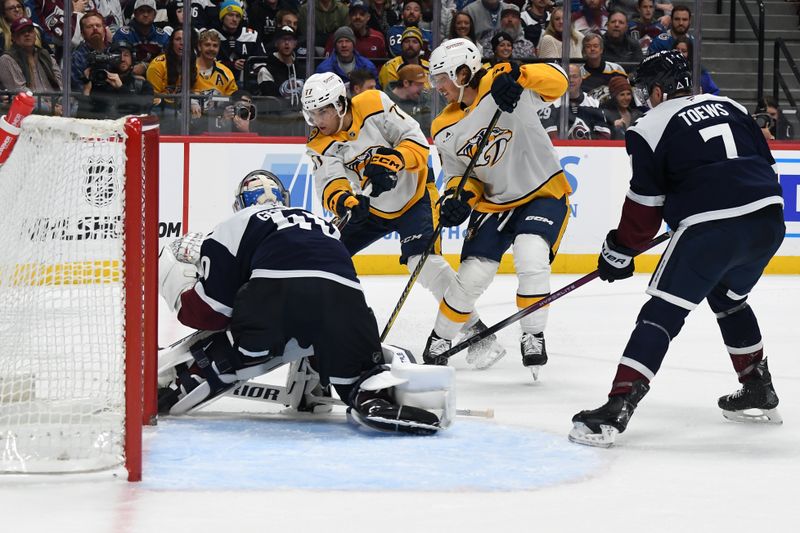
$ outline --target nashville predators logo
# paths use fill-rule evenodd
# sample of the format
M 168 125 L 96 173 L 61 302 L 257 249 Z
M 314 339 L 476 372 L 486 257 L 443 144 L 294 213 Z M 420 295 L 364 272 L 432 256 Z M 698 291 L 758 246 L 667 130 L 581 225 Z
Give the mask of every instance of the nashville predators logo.
M 486 145 L 476 163 L 475 167 L 488 166 L 494 166 L 504 155 L 508 145 L 512 138 L 513 134 L 511 130 L 499 127 L 495 127 L 489 135 Z M 471 138 L 467 142 L 462 148 L 458 150 L 457 155 L 471 159 L 475 154 L 480 140 L 486 132 L 487 128 L 483 128 Z
M 359 175 L 362 175 L 363 170 L 372 158 L 374 153 L 379 147 L 377 146 L 371 146 L 351 160 L 344 163 L 344 165 L 347 169 Z

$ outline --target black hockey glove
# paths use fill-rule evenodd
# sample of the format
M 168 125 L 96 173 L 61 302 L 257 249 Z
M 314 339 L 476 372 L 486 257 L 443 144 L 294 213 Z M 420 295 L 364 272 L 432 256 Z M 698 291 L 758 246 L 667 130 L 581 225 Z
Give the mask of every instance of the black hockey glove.
M 514 67 L 511 72 L 498 75 L 494 80 L 491 87 L 491 94 L 498 107 L 504 112 L 509 113 L 513 112 L 523 92 L 523 88 L 517 81 L 519 74 L 519 67 Z
M 357 225 L 366 221 L 369 215 L 369 206 L 370 202 L 369 197 L 361 195 L 354 195 L 349 192 L 344 192 L 337 197 L 335 209 L 336 213 L 340 218 L 344 216 L 349 209 L 351 214 L 348 224 Z
M 445 227 L 460 226 L 469 216 L 472 209 L 469 204 L 469 200 L 474 197 L 474 193 L 463 189 L 458 197 L 453 196 L 455 191 L 448 191 L 439 201 L 439 217 L 441 225 Z
M 634 272 L 634 257 L 638 252 L 632 249 L 616 244 L 616 230 L 611 230 L 608 234 L 603 244 L 601 252 L 598 258 L 598 271 L 600 279 L 612 283 L 616 280 L 626 279 L 632 276 Z
M 394 188 L 397 182 L 397 172 L 401 171 L 404 167 L 404 160 L 401 153 L 390 148 L 380 147 L 371 158 L 365 168 L 363 173 L 372 185 L 372 190 L 370 196 L 375 197 Z

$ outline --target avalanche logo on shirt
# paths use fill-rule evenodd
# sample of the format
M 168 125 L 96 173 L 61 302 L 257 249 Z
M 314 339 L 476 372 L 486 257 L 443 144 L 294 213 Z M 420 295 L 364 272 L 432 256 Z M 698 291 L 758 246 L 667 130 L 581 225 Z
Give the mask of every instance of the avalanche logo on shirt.
M 490 135 L 481 157 L 476 164 L 475 167 L 486 166 L 494 166 L 504 155 L 507 147 L 513 136 L 512 130 L 496 127 L 492 131 Z M 484 128 L 470 138 L 462 148 L 458 150 L 457 155 L 471 159 L 475 154 L 478 144 L 488 128 Z

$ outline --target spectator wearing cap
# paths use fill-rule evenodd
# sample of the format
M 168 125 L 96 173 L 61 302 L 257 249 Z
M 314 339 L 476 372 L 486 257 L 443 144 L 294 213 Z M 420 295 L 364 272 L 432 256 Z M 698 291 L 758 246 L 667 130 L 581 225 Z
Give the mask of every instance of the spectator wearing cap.
M 634 68 L 642 61 L 643 55 L 639 43 L 627 34 L 628 24 L 627 14 L 620 10 L 614 10 L 609 14 L 606 33 L 603 35 L 604 47 L 603 58 L 608 61 L 633 64 Z
M 356 69 L 366 69 L 373 73 L 377 79 L 378 75 L 375 65 L 370 60 L 358 53 L 355 49 L 356 39 L 353 30 L 348 26 L 341 26 L 334 34 L 334 51 L 316 69 L 316 73 L 331 72 L 335 73 L 343 80 L 345 84 L 349 84 L 349 73 Z
M 520 10 L 515 4 L 509 4 L 501 10 L 500 27 L 498 31 L 493 34 L 491 38 L 485 38 L 481 43 L 483 50 L 483 55 L 487 57 L 495 57 L 494 51 L 497 45 L 502 44 L 504 48 L 507 46 L 511 52 L 510 56 L 517 60 L 535 58 L 535 47 L 533 43 L 525 37 L 523 29 L 521 25 Z M 495 41 L 502 32 L 503 38 Z
M 356 38 L 356 51 L 373 62 L 376 66 L 376 68 L 380 68 L 388 57 L 385 38 L 383 34 L 368 25 L 371 16 L 367 5 L 364 0 L 351 0 L 349 10 L 349 26 L 353 31 Z M 326 45 L 326 54 L 329 54 L 333 49 L 334 43 L 331 35 Z
M 85 72 L 89 62 L 89 55 L 92 51 L 97 52 L 104 52 L 108 45 L 107 36 L 107 29 L 105 25 L 104 19 L 100 13 L 96 11 L 88 11 L 80 20 L 80 29 L 83 40 L 72 52 L 71 71 L 71 86 L 72 90 L 82 92 L 89 80 Z
M 265 62 L 253 66 L 257 73 L 258 95 L 275 97 L 287 102 L 292 109 L 300 109 L 300 98 L 304 80 L 306 66 L 304 61 L 298 61 L 295 54 L 298 41 L 295 31 L 288 25 L 275 31 L 273 40 L 275 51 L 267 57 Z
M 426 136 L 430 137 L 430 129 L 432 120 L 429 99 L 429 92 L 427 87 L 428 79 L 428 71 L 420 65 L 414 64 L 408 64 L 398 70 L 398 79 L 389 83 L 385 90 L 388 96 L 404 111 L 416 120 L 419 124 Z
M 398 71 L 406 65 L 413 64 L 422 66 L 427 71 L 429 71 L 429 62 L 422 57 L 422 45 L 423 37 L 421 31 L 416 27 L 408 27 L 402 35 L 401 46 L 401 55 L 393 58 L 386 63 L 381 69 L 378 79 L 381 86 L 386 87 L 390 82 L 399 80 Z M 426 86 L 429 87 L 429 83 L 426 78 Z
M 314 0 L 314 13 L 315 45 L 317 55 L 323 55 L 328 36 L 336 31 L 341 27 L 347 25 L 348 21 L 348 8 L 344 3 L 339 0 Z M 299 26 L 298 35 L 306 35 L 306 16 L 307 11 L 305 5 L 299 11 Z
M 120 27 L 113 36 L 112 42 L 126 41 L 131 44 L 134 51 L 134 61 L 133 74 L 144 77 L 150 61 L 163 52 L 169 40 L 168 34 L 153 24 L 157 9 L 155 0 L 135 0 L 133 16 L 129 25 Z
M 364 69 L 355 69 L 350 74 L 350 88 L 351 98 L 367 90 L 372 90 L 377 88 L 377 80 L 373 74 L 369 71 Z
M 119 62 L 106 65 L 90 65 L 88 76 L 90 80 L 84 87 L 83 91 L 84 95 L 89 96 L 88 101 L 82 100 L 78 107 L 78 118 L 115 119 L 128 115 L 148 114 L 153 106 L 153 88 L 145 79 L 133 75 L 132 70 L 133 57 L 131 45 L 125 41 L 118 41 L 108 48 L 109 55 L 119 55 Z
M 584 37 L 583 44 L 583 55 L 586 62 L 581 66 L 582 84 L 582 89 L 591 95 L 599 98 L 605 91 L 609 81 L 614 76 L 627 76 L 625 69 L 617 63 L 607 61 L 603 59 L 604 44 L 603 38 L 599 35 L 595 33 L 589 33 Z
M 402 42 L 406 30 L 413 27 L 418 29 L 422 38 L 423 49 L 428 50 L 432 37 L 430 30 L 422 29 L 420 25 L 422 20 L 422 3 L 418 0 L 405 0 L 403 3 L 403 8 L 401 17 L 402 23 L 392 26 L 386 35 L 389 47 L 389 51 L 392 56 L 400 56 L 402 49 Z
M 392 7 L 392 0 L 371 0 L 369 12 L 370 14 L 369 26 L 378 31 L 383 35 L 387 37 L 391 27 L 399 23 L 400 18 Z
M 473 19 L 475 26 L 475 31 L 478 42 L 483 42 L 488 38 L 489 40 L 500 27 L 501 11 L 512 4 L 497 0 L 480 0 L 472 3 L 465 7 L 463 11 L 469 14 Z
M 549 23 L 551 14 L 550 10 L 554 4 L 549 0 L 530 0 L 526 8 L 521 14 L 521 23 L 524 29 L 525 38 L 532 42 L 535 47 L 539 47 L 540 40 L 544 33 Z
M 615 76 L 610 79 L 608 84 L 609 90 L 609 98 L 602 106 L 608 125 L 611 130 L 611 138 L 614 140 L 624 140 L 625 136 L 625 132 L 636 120 L 643 115 L 643 112 L 633 105 L 633 95 L 632 88 L 627 78 L 623 76 Z
M 262 42 L 269 43 L 272 39 L 275 31 L 282 26 L 278 26 L 278 12 L 285 10 L 292 10 L 292 2 L 285 0 L 249 0 L 245 2 L 248 25 L 256 30 L 262 38 Z
M 15 92 L 29 90 L 35 92 L 57 92 L 62 90 L 62 73 L 56 61 L 47 51 L 36 45 L 37 33 L 32 20 L 26 17 L 21 17 L 13 22 L 10 29 L 12 34 L 12 45 L 0 58 L 0 89 Z M 40 99 L 41 104 L 37 103 L 39 111 L 61 114 L 51 103 L 49 98 Z
M 244 10 L 238 0 L 226 0 L 219 5 L 219 16 L 221 40 L 220 48 L 217 59 L 230 69 L 235 74 L 238 85 L 244 85 L 246 77 L 254 77 L 253 72 L 245 73 L 247 58 L 254 56 L 266 56 L 266 51 L 258 32 L 243 23 Z

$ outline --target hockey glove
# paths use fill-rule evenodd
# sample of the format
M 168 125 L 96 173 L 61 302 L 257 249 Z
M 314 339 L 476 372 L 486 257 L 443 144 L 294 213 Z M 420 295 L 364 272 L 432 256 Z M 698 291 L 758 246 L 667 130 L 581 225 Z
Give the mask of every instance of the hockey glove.
M 372 185 L 372 190 L 370 196 L 375 197 L 394 188 L 397 182 L 397 172 L 401 171 L 404 167 L 404 161 L 401 153 L 390 148 L 380 147 L 371 158 L 365 168 L 363 173 Z
M 634 257 L 638 252 L 632 249 L 616 244 L 616 230 L 611 230 L 608 234 L 603 244 L 601 253 L 598 259 L 598 271 L 600 279 L 610 282 L 628 278 L 632 276 L 634 271 Z
M 369 197 L 361 195 L 354 195 L 348 191 L 340 194 L 336 201 L 336 214 L 342 218 L 349 209 L 351 215 L 348 224 L 357 225 L 366 221 L 369 215 Z
M 509 113 L 513 112 L 523 92 L 523 88 L 517 81 L 519 74 L 519 68 L 515 67 L 511 72 L 498 75 L 494 80 L 491 87 L 491 94 L 495 102 L 502 111 Z
M 474 193 L 463 189 L 458 197 L 453 196 L 455 191 L 448 191 L 439 201 L 439 217 L 441 225 L 445 227 L 460 226 L 469 216 L 472 209 L 468 201 L 474 196 Z

